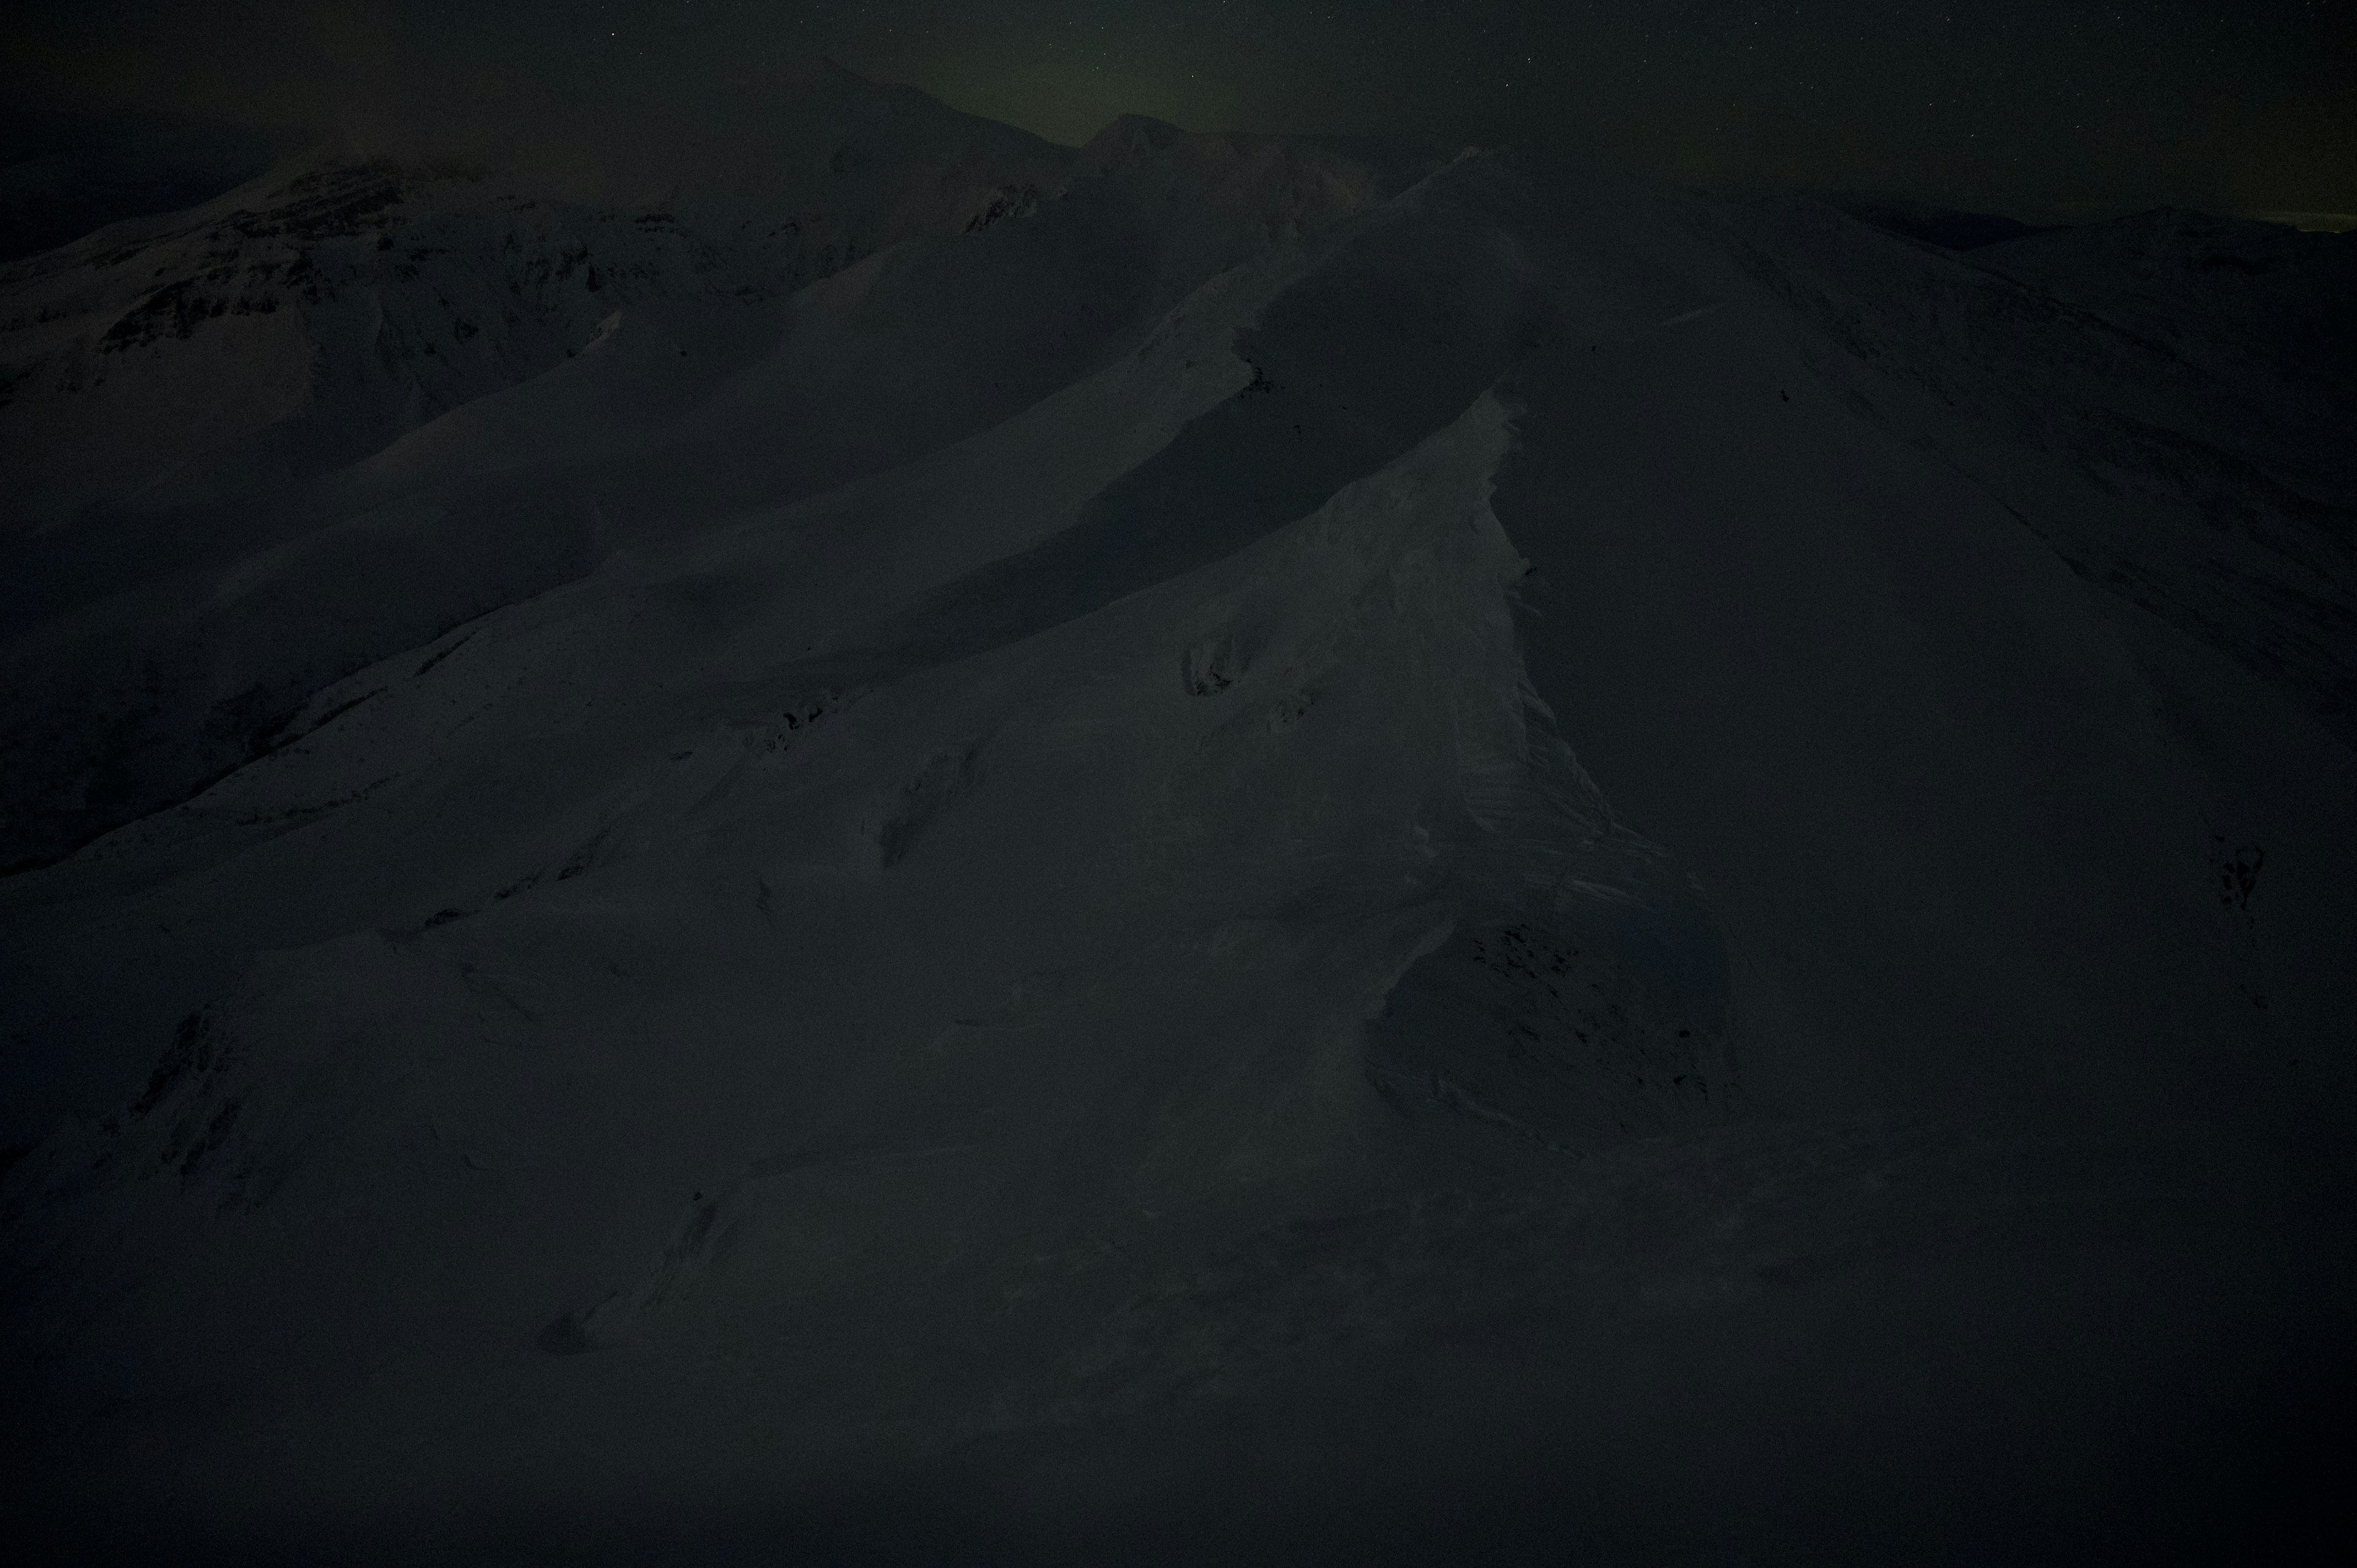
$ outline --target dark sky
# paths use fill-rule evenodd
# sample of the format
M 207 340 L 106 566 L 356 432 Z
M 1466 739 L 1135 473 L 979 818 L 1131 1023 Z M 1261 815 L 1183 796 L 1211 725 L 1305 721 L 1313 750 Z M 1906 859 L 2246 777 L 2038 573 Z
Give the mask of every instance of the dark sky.
M 453 125 L 503 104 L 512 124 L 535 103 L 657 102 L 723 121 L 765 70 L 823 53 L 875 78 L 912 82 L 959 106 L 1075 143 L 1125 109 L 1203 129 L 1351 131 L 1415 135 L 1454 145 L 1525 141 L 1580 147 L 1686 179 L 1883 190 L 2035 216 L 2080 216 L 2169 201 L 2224 210 L 2357 213 L 2357 0 L 898 0 L 804 5 L 742 0 L 286 0 L 216 5 L 135 0 L 19 0 L 0 36 L 0 90 L 23 102 L 324 124 Z

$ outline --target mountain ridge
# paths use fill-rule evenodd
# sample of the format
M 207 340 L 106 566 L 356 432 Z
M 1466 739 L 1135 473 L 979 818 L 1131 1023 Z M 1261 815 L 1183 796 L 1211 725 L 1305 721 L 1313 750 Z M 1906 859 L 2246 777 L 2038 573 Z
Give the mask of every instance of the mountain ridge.
M 2261 273 L 2168 270 L 2131 322 L 2067 233 L 1953 255 L 1803 201 L 1719 201 L 1570 161 L 1190 134 L 1121 120 L 1034 199 L 974 178 L 915 231 L 773 298 L 682 300 L 673 273 L 565 279 L 571 352 L 281 491 L 52 522 L 53 611 L 8 640 L 10 830 L 48 863 L 0 880 L 0 1142 L 39 1141 L 0 1176 L 0 1403 L 55 1554 L 707 1561 L 802 1549 L 835 1560 L 1428 1561 L 1583 1548 L 1599 1562 L 2158 1557 L 2314 1513 L 2290 1487 L 2357 1284 L 2344 1219 L 2357 773 L 2346 716 L 2352 471 L 2312 439 L 2337 417 L 2330 392 L 2251 344 Z M 124 545 L 190 554 L 136 582 Z

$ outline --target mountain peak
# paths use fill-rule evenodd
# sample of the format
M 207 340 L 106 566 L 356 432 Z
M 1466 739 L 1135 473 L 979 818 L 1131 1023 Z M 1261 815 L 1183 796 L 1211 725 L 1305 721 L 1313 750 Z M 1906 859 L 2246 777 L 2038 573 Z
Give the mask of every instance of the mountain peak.
M 1082 152 L 1084 164 L 1094 168 L 1146 158 L 1188 138 L 1191 134 L 1179 126 L 1145 114 L 1125 113 L 1113 121 L 1090 140 Z

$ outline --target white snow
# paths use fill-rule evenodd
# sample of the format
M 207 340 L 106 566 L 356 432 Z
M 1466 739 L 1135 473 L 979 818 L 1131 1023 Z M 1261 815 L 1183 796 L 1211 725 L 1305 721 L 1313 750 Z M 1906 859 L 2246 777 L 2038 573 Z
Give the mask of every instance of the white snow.
M 35 1146 L 0 1186 L 8 1435 L 61 1520 L 138 1489 L 123 1541 L 394 1561 L 713 1559 L 797 1541 L 815 1558 L 1125 1555 L 1453 1556 L 1473 1518 L 1504 1556 L 1577 1537 L 1598 1561 L 1989 1556 L 2155 1539 L 2243 1504 L 2202 1434 L 2263 1419 L 2348 1301 L 2347 1237 L 2322 1197 L 2346 1137 L 2353 988 L 2348 457 L 2307 446 L 2330 395 L 2253 355 L 2205 367 L 2034 274 L 2056 236 L 1953 258 L 1800 205 L 1734 206 L 1495 154 L 1436 165 L 1129 121 L 988 221 L 852 227 L 866 259 L 772 300 L 737 301 L 723 280 L 783 263 L 702 230 L 521 208 L 497 183 L 399 184 L 401 245 L 453 236 L 406 288 L 369 285 L 374 343 L 493 311 L 517 261 L 587 243 L 611 285 L 532 311 L 448 375 L 336 348 L 325 315 L 211 318 L 117 371 L 89 432 L 173 411 L 128 456 L 75 456 L 48 391 L 0 414 L 41 594 L 9 632 L 11 834 L 29 866 L 0 881 L 0 1125 Z M 225 456 L 291 424 L 321 435 L 280 478 Z M 96 259 L 82 247 L 6 274 L 28 311 Z M 251 365 L 232 430 L 186 389 L 225 371 Z M 218 233 L 218 203 L 147 253 Z

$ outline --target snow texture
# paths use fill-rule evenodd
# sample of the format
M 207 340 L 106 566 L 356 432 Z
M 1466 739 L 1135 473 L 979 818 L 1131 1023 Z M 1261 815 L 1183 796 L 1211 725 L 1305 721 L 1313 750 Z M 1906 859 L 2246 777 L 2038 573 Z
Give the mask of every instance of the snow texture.
M 1212 135 L 1129 118 L 1077 153 L 834 77 L 807 107 L 808 166 L 640 213 L 555 200 L 504 176 L 302 161 L 188 213 L 119 227 L 0 272 L 7 617 L 0 659 L 0 1449 L 59 1561 L 143 1551 L 173 1561 L 2144 1561 L 2316 1510 L 2291 1435 L 2343 1374 L 2357 870 L 2357 455 L 2348 371 L 2302 325 L 2345 321 L 2352 242 L 2163 215 L 1946 252 L 1805 202 L 1727 203 L 1521 156 Z

